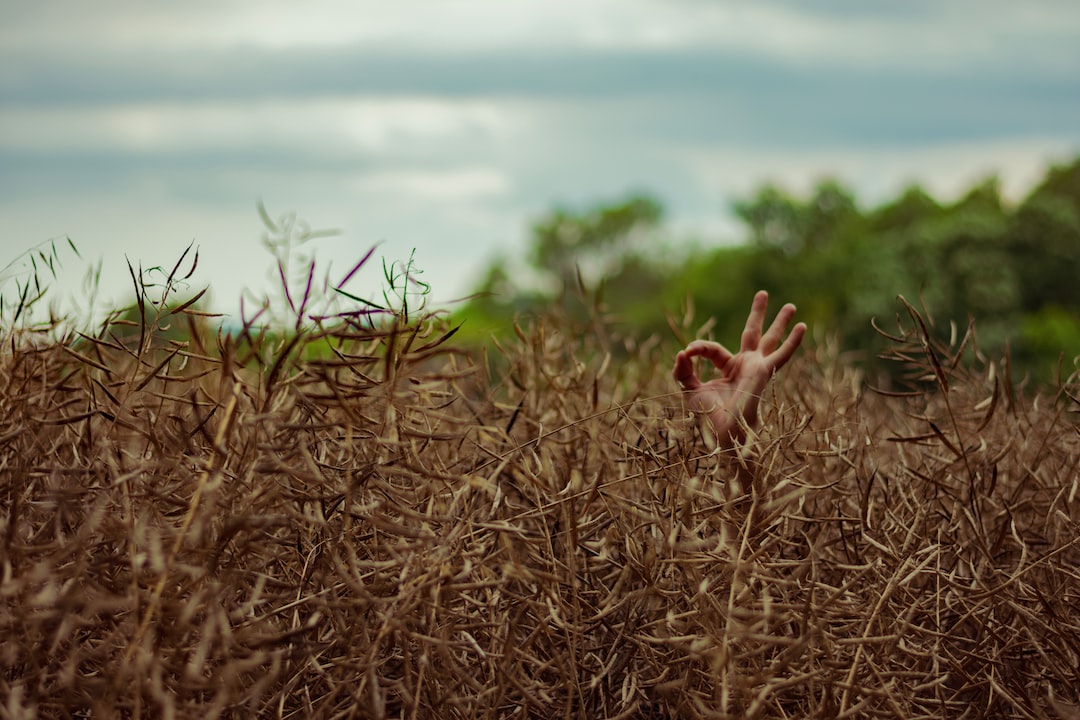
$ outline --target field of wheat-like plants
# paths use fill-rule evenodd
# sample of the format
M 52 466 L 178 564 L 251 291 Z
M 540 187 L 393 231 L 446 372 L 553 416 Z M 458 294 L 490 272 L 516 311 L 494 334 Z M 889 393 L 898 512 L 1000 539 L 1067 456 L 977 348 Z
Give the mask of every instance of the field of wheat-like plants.
M 749 480 L 736 487 L 739 460 L 709 452 L 668 374 L 676 341 L 616 337 L 553 318 L 522 323 L 518 336 L 483 354 L 463 352 L 438 317 L 378 321 L 345 315 L 293 334 L 213 331 L 191 308 L 165 303 L 135 322 L 62 335 L 29 326 L 5 331 L 0 357 L 0 717 L 265 717 L 375 718 L 1080 717 L 1080 445 L 1070 388 L 1023 391 L 1002 362 L 981 357 L 969 335 L 942 342 L 917 311 L 904 309 L 891 352 L 911 386 L 883 396 L 821 344 L 803 350 L 769 388 Z M 164 337 L 165 326 L 185 329 L 182 339 Z

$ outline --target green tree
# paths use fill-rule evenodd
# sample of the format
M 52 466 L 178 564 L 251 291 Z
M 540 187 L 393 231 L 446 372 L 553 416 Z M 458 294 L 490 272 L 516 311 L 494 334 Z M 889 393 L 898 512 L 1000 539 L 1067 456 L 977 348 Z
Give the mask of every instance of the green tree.
M 804 202 L 772 185 L 766 185 L 749 201 L 736 201 L 732 207 L 734 212 L 748 227 L 752 242 L 759 245 L 778 248 L 788 254 L 812 253 L 823 249 L 843 234 L 846 225 L 861 219 L 853 195 L 836 181 L 829 179 L 817 184 L 811 197 Z
M 1055 373 L 1059 356 L 1064 355 L 1066 376 L 1076 368 L 1075 359 L 1080 353 L 1080 254 L 1080 157 L 1070 164 L 1051 168 L 1044 179 L 1019 206 L 1013 218 L 1009 251 L 1017 274 L 1023 315 L 1019 342 L 1014 347 L 1017 360 L 1043 378 Z
M 1026 312 L 1035 312 L 1052 303 L 1065 310 L 1080 311 L 1080 286 L 1077 281 L 1080 276 L 1080 158 L 1070 166 L 1052 168 L 1047 177 L 1024 201 L 1017 210 L 1012 230 L 1010 251 L 1015 260 L 1021 283 L 1023 307 Z
M 643 195 L 634 195 L 614 205 L 600 205 L 578 212 L 560 208 L 534 224 L 532 231 L 533 241 L 529 257 L 533 267 L 559 286 L 561 292 L 565 293 L 577 283 L 579 277 L 588 282 L 596 281 L 605 273 L 615 269 L 623 257 L 634 248 L 636 242 L 655 230 L 663 215 L 662 205 L 653 198 Z
M 1011 345 L 1015 369 L 1046 379 L 1062 350 L 1068 359 L 1080 353 L 1080 160 L 1049 170 L 1043 182 L 1015 209 L 1004 200 L 996 177 L 975 184 L 957 201 L 943 204 L 918 186 L 907 187 L 895 198 L 863 211 L 851 191 L 832 179 L 824 181 L 803 197 L 768 184 L 748 199 L 733 203 L 734 214 L 746 224 L 746 243 L 694 248 L 681 254 L 658 252 L 663 213 L 659 203 L 643 194 L 577 211 L 559 208 L 533 225 L 529 263 L 542 281 L 540 290 L 527 290 L 513 282 L 506 266 L 493 265 L 482 287 L 492 297 L 502 297 L 497 304 L 470 303 L 469 312 L 481 310 L 505 318 L 546 307 L 555 300 L 576 319 L 586 318 L 597 311 L 625 321 L 631 334 L 667 333 L 667 319 L 692 301 L 698 326 L 710 320 L 714 337 L 729 339 L 739 334 L 745 300 L 761 287 L 798 305 L 800 320 L 838 335 L 843 347 L 871 361 L 886 341 L 872 328 L 872 317 L 884 328 L 899 311 L 898 294 L 926 307 L 940 335 L 950 335 L 953 322 L 961 332 L 971 316 L 975 319 L 980 349 L 994 357 Z M 596 294 L 586 297 L 575 289 L 582 283 Z

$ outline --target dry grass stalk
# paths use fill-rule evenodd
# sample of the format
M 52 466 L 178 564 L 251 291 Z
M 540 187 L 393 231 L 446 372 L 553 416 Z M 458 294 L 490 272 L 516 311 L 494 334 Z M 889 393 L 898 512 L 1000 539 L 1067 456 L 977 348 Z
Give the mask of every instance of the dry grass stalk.
M 453 351 L 445 327 L 432 317 L 408 324 L 339 323 L 286 342 L 253 331 L 216 338 L 186 309 L 145 320 L 135 344 L 108 334 L 54 343 L 11 332 L 0 356 L 0 717 L 656 717 L 1066 717 L 1080 702 L 1078 438 L 1067 398 L 1024 397 L 967 343 L 938 344 L 915 309 L 893 352 L 911 368 L 917 392 L 901 399 L 864 395 L 859 375 L 821 350 L 792 364 L 765 400 L 754 480 L 743 493 L 732 486 L 733 460 L 706 452 L 667 375 L 672 348 L 626 341 L 617 358 L 562 320 L 537 323 L 500 350 L 497 375 Z M 189 341 L 162 345 L 144 327 L 190 320 Z

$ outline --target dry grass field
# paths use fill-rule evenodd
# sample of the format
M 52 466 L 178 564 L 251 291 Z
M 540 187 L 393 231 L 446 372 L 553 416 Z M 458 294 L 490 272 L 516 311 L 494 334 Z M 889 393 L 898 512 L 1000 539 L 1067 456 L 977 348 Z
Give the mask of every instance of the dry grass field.
M 892 352 L 911 379 L 911 390 L 885 396 L 821 344 L 802 351 L 769 389 L 753 462 L 709 452 L 668 374 L 675 340 L 620 339 L 552 317 L 529 324 L 487 357 L 462 352 L 436 316 L 373 324 L 343 316 L 287 340 L 254 331 L 219 334 L 190 309 L 165 305 L 138 323 L 80 336 L 27 327 L 5 330 L 0 355 L 0 717 L 241 718 L 361 718 L 1080 717 L 1080 446 L 1070 385 L 1041 392 L 1021 388 L 1000 361 L 981 357 L 969 335 L 939 342 L 918 311 L 903 309 Z M 150 331 L 155 325 L 185 328 L 185 340 L 166 341 Z

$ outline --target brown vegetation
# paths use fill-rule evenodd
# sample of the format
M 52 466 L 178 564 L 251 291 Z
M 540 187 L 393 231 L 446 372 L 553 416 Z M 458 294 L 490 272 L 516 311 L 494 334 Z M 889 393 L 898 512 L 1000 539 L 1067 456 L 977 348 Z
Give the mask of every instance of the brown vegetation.
M 981 358 L 970 338 L 939 344 L 913 309 L 894 341 L 894 356 L 911 367 L 914 392 L 901 398 L 867 392 L 858 374 L 819 347 L 794 361 L 764 399 L 752 481 L 744 494 L 730 484 L 738 460 L 707 452 L 667 373 L 675 343 L 622 341 L 615 360 L 597 338 L 555 319 L 531 325 L 487 363 L 456 352 L 437 319 L 382 325 L 342 322 L 286 340 L 246 333 L 216 337 L 195 321 L 186 342 L 119 342 L 109 335 L 45 342 L 26 330 L 7 334 L 0 366 L 0 717 L 631 717 L 1075 717 L 1080 699 L 1080 552 L 1079 441 L 1068 395 L 1023 397 L 1000 365 Z M 183 309 L 146 323 L 181 322 Z

